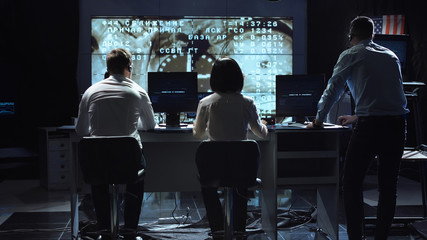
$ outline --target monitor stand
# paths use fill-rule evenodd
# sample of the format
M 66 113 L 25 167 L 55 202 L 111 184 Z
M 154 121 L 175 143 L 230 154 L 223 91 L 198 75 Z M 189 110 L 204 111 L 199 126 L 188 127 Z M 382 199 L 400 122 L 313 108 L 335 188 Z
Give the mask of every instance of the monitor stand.
M 188 125 L 186 124 L 180 123 L 180 114 L 179 112 L 177 113 L 166 113 L 166 124 L 159 124 L 159 126 L 164 127 L 185 127 Z
M 294 116 L 293 118 L 293 122 L 298 123 L 304 124 L 305 123 L 306 117 L 304 116 Z

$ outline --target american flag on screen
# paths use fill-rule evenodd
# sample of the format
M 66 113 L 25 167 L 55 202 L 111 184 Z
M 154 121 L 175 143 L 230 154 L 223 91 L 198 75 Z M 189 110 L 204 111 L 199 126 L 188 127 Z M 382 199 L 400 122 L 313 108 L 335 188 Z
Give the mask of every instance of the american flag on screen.
M 371 17 L 374 22 L 374 33 L 377 34 L 388 34 L 399 35 L 404 34 L 405 19 L 405 15 L 385 15 L 381 16 Z

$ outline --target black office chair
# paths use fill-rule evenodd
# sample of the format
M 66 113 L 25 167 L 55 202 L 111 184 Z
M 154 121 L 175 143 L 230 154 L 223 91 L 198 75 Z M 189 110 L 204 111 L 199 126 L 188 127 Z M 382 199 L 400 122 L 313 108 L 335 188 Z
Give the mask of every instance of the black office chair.
M 145 169 L 139 169 L 142 152 L 138 142 L 135 138 L 126 136 L 112 137 L 114 136 L 98 136 L 96 137 L 85 137 L 79 142 L 78 149 L 78 157 L 84 180 L 86 184 L 109 184 L 110 188 L 110 211 L 111 225 L 110 234 L 112 239 L 119 239 L 119 197 L 118 184 L 124 184 L 133 183 L 144 178 Z
M 196 152 L 196 164 L 198 169 L 200 182 L 203 187 L 221 187 L 225 189 L 225 202 L 224 206 L 225 210 L 224 221 L 224 239 L 229 240 L 233 239 L 236 235 L 243 234 L 234 231 L 233 224 L 233 213 L 232 209 L 233 197 L 233 191 L 237 188 L 248 188 L 260 184 L 260 180 L 257 178 L 257 174 L 260 156 L 260 151 L 257 142 L 253 140 L 245 140 L 241 141 L 203 141 L 199 146 Z M 218 233 L 211 233 L 214 235 L 218 235 Z

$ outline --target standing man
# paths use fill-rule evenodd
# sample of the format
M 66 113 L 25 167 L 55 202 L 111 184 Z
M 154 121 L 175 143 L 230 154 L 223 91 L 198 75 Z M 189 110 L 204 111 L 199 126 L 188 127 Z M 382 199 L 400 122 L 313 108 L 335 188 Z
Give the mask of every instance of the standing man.
M 87 89 L 83 95 L 79 108 L 78 120 L 76 126 L 76 132 L 80 135 L 85 136 L 89 135 L 94 136 L 121 136 L 125 135 L 132 136 L 138 140 L 142 149 L 142 145 L 138 129 L 145 130 L 154 129 L 155 125 L 154 115 L 150 100 L 147 92 L 136 83 L 130 79 L 132 70 L 132 60 L 131 53 L 125 49 L 117 48 L 108 53 L 106 61 L 109 77 L 93 85 Z M 133 230 L 133 236 L 128 236 L 129 239 L 135 239 L 142 204 L 144 185 L 143 180 L 132 184 L 127 184 L 126 189 L 124 217 L 125 223 L 125 228 Z M 98 229 L 110 229 L 109 198 L 109 190 L 108 185 L 91 185 L 93 202 L 97 218 Z M 140 169 L 145 168 L 145 159 L 142 154 Z
M 373 42 L 373 22 L 370 18 L 361 16 L 354 19 L 350 25 L 349 39 L 351 47 L 342 52 L 334 68 L 333 74 L 318 104 L 318 110 L 316 118 L 307 128 L 323 128 L 323 122 L 332 106 L 344 90 L 346 82 L 355 100 L 355 115 L 339 116 L 338 123 L 344 125 L 355 124 L 346 155 L 344 166 L 343 192 L 349 240 L 361 240 L 364 234 L 363 185 L 365 174 L 374 158 L 378 157 L 378 186 L 379 195 L 375 233 L 375 240 L 382 240 L 387 239 L 395 212 L 397 184 L 401 158 L 405 144 L 407 103 L 403 90 L 401 70 L 399 60 L 392 51 Z

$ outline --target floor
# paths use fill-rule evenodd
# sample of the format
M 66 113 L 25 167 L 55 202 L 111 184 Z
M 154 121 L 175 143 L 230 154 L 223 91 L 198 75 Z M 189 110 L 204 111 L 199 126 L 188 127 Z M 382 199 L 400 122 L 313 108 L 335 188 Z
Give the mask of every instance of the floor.
M 0 239 L 5 240 L 25 239 L 62 240 L 71 240 L 70 226 L 69 197 L 68 191 L 48 191 L 40 187 L 39 180 L 30 179 L 28 180 L 5 180 L 0 183 Z M 200 194 L 196 193 L 145 193 L 142 214 L 140 220 L 140 235 L 145 239 L 208 239 L 208 230 L 203 203 Z M 278 192 L 279 218 L 278 240 L 293 239 L 300 240 L 325 239 L 331 239 L 316 228 L 315 220 L 310 219 L 310 214 L 315 204 L 315 190 L 301 190 L 282 189 Z M 398 206 L 396 216 L 415 216 L 422 217 L 422 211 L 420 189 L 420 184 L 412 179 L 400 178 L 399 189 Z M 259 201 L 258 192 L 254 192 L 249 202 L 250 223 L 248 227 L 249 239 L 268 239 L 261 231 L 259 219 Z M 89 233 L 94 219 L 88 188 L 84 186 L 79 197 L 80 201 L 80 224 L 82 232 Z M 397 240 L 422 239 L 421 235 L 413 229 L 412 222 L 418 222 L 415 220 L 398 222 L 393 225 L 392 236 L 388 239 Z M 365 214 L 373 216 L 376 204 L 375 176 L 368 177 L 366 182 L 365 203 Z M 340 208 L 339 221 L 339 239 L 347 239 L 345 221 Z M 172 215 L 179 220 L 179 216 L 184 222 L 183 224 L 176 224 L 175 220 L 171 219 Z M 368 223 L 367 228 L 368 234 L 372 233 L 372 228 Z M 373 239 L 370 234 L 367 239 Z M 421 221 L 421 228 L 425 229 Z

